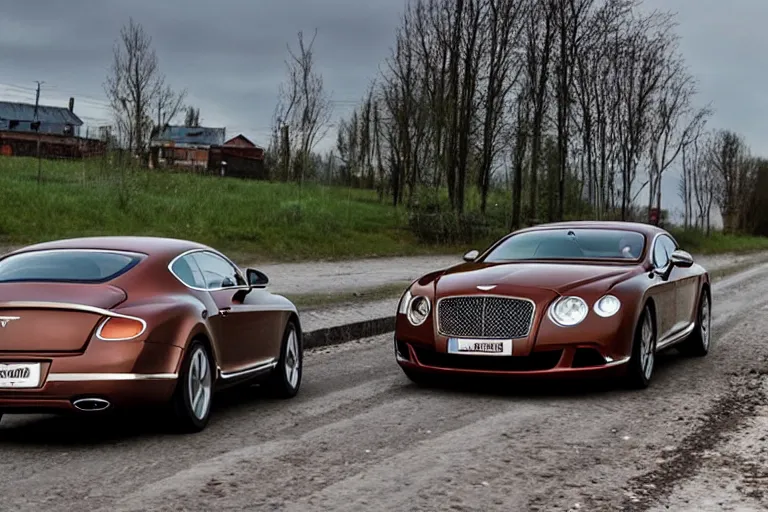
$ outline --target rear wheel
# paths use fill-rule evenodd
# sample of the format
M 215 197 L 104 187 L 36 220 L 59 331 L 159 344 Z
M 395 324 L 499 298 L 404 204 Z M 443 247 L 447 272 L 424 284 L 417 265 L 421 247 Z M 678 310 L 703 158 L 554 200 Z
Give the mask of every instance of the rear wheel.
M 299 390 L 301 384 L 303 369 L 303 349 L 296 323 L 291 319 L 287 325 L 284 333 L 280 356 L 277 366 L 273 370 L 267 386 L 271 394 L 280 398 L 292 398 L 296 396 Z
M 680 352 L 688 356 L 701 357 L 705 356 L 709 353 L 711 334 L 711 305 L 708 294 L 706 290 L 702 290 L 697 315 L 696 324 L 693 332 L 678 348 Z
M 181 430 L 188 432 L 199 432 L 205 428 L 209 420 L 212 406 L 213 390 L 213 382 L 211 358 L 208 350 L 202 342 L 195 340 L 190 344 L 182 366 L 176 390 L 173 399 L 173 409 L 175 414 L 176 424 Z
M 652 309 L 646 304 L 639 319 L 635 334 L 632 351 L 632 355 L 629 363 L 628 374 L 626 380 L 629 387 L 636 389 L 643 389 L 649 386 L 655 367 L 656 345 L 656 332 Z

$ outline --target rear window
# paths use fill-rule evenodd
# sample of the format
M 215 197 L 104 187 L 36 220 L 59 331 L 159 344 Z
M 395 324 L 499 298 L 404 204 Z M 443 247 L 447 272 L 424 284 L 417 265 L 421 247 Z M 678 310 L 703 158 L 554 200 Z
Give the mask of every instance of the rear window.
M 493 249 L 482 261 L 495 262 L 536 259 L 571 260 L 594 259 L 616 259 L 637 260 L 642 256 L 645 245 L 645 238 L 641 233 L 622 230 L 594 229 L 554 229 L 523 233 L 512 236 Z
M 110 280 L 126 272 L 140 261 L 140 255 L 101 251 L 60 250 L 62 251 L 44 251 L 24 253 L 10 256 L 0 261 L 0 282 L 63 282 L 98 283 Z

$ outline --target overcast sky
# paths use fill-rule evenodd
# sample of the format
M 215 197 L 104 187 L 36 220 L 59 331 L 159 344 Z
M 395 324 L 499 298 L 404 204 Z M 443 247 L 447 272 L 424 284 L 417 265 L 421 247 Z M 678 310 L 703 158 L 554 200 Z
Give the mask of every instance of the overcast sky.
M 278 87 L 283 78 L 286 43 L 294 44 L 299 29 L 310 35 L 317 28 L 316 60 L 335 102 L 334 121 L 348 113 L 377 73 L 380 63 L 388 55 L 403 4 L 401 0 L 68 0 L 0 1 L 0 100 L 34 101 L 34 81 L 43 80 L 41 103 L 66 106 L 69 95 L 76 98 L 75 110 L 90 127 L 110 122 L 102 85 L 110 65 L 114 40 L 131 15 L 151 34 L 163 70 L 172 86 L 188 89 L 188 102 L 200 108 L 202 125 L 224 127 L 230 137 L 242 132 L 258 144 L 266 145 Z M 700 86 L 699 102 L 713 103 L 716 113 L 709 126 L 741 131 L 757 154 L 768 155 L 768 125 L 765 120 L 768 103 L 763 89 L 768 81 L 768 41 L 763 28 L 768 15 L 768 0 L 645 0 L 646 7 L 677 11 L 683 50 Z M 676 173 L 670 173 L 664 183 L 664 208 L 679 208 Z M 330 132 L 328 145 L 335 137 Z

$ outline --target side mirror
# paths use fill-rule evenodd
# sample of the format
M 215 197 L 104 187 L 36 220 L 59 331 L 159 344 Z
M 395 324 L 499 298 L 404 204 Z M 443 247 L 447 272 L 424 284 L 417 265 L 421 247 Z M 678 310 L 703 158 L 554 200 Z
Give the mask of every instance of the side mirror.
M 253 288 L 264 288 L 269 284 L 269 280 L 266 274 L 254 269 L 250 268 L 246 270 L 246 274 L 249 286 Z
M 681 250 L 675 250 L 670 256 L 670 260 L 673 266 L 684 268 L 688 268 L 692 266 L 694 262 L 693 258 L 691 254 L 685 251 Z
M 476 260 L 480 253 L 476 250 L 472 250 L 468 252 L 463 256 L 464 261 L 468 262 L 472 262 Z

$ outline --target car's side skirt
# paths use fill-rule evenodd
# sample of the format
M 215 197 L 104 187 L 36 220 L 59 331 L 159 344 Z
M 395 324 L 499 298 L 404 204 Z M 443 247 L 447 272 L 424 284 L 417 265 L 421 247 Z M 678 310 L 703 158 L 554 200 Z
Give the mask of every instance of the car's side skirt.
M 670 347 L 682 341 L 688 337 L 694 330 L 696 326 L 696 322 L 692 322 L 689 326 L 684 329 L 683 330 L 671 335 L 661 342 L 657 344 L 657 351 L 660 351 Z
M 277 365 L 277 359 L 273 358 L 269 358 L 258 362 L 253 365 L 236 371 L 228 372 L 222 371 L 219 367 L 219 378 L 225 381 L 227 381 L 251 377 L 263 372 L 271 370 Z

